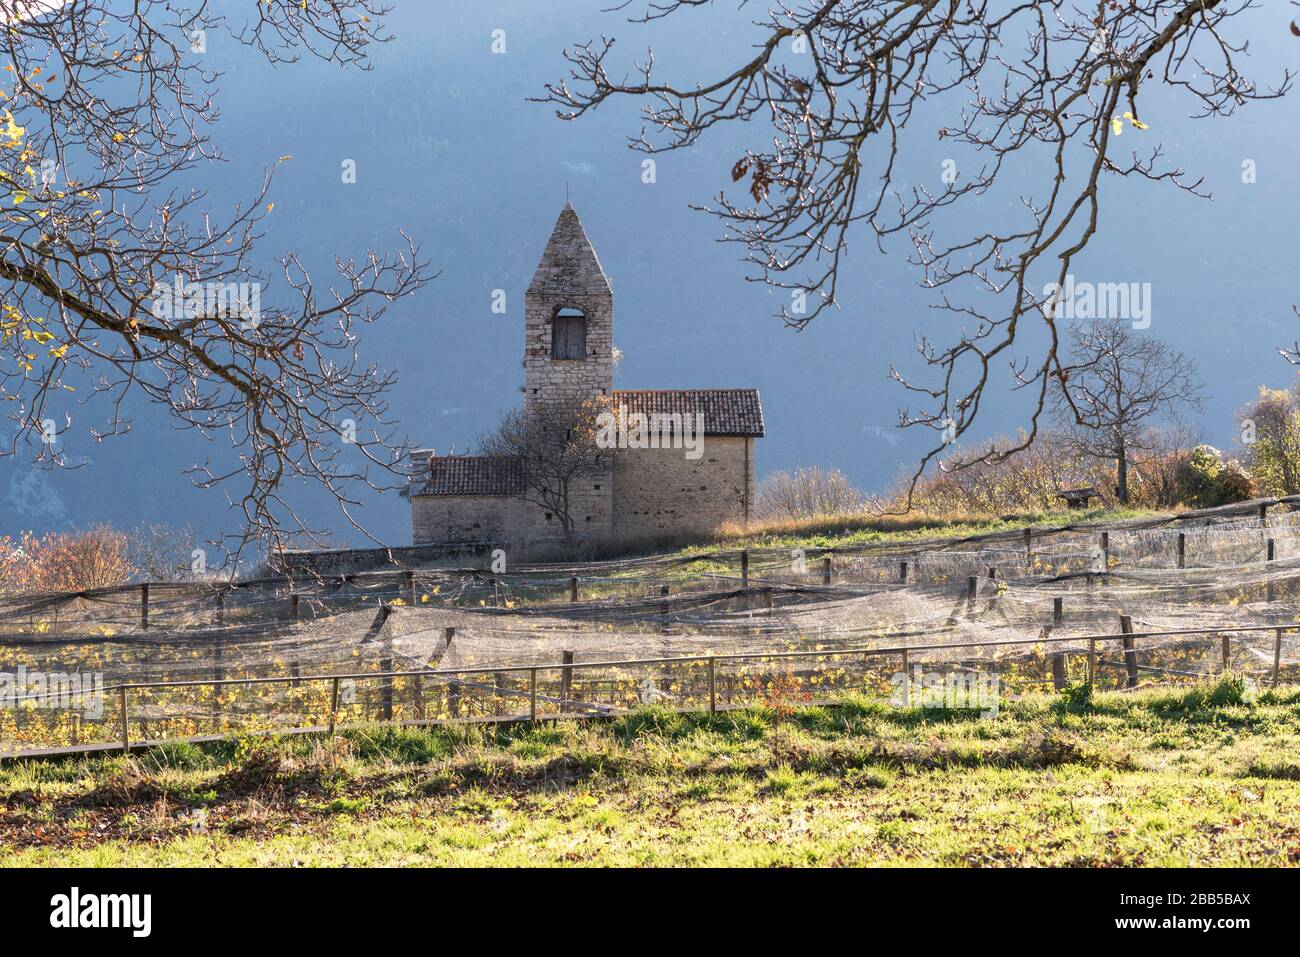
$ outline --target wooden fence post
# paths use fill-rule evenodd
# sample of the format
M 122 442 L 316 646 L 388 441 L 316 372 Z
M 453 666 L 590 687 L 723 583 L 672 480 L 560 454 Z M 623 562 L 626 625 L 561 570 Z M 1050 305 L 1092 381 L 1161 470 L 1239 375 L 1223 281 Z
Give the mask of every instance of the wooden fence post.
M 822 584 L 826 586 L 830 585 L 832 581 L 832 560 L 830 556 L 825 556 L 822 562 Z
M 899 570 L 900 574 L 900 582 L 904 584 L 908 584 L 909 574 L 909 562 L 905 560 L 901 561 Z
M 1053 653 L 1051 656 L 1051 664 L 1053 684 L 1054 688 L 1059 691 L 1065 688 L 1067 683 L 1065 661 L 1065 657 L 1063 653 Z
M 225 607 L 226 589 L 223 588 L 218 591 L 216 598 L 216 624 L 220 626 L 224 624 L 225 614 Z
M 770 586 L 763 589 L 765 608 L 766 612 L 770 615 L 773 611 L 773 590 Z
M 382 720 L 393 721 L 394 688 L 393 677 L 389 675 L 381 678 L 380 692 L 381 714 Z M 379 669 L 383 672 L 393 672 L 393 659 L 381 659 Z
M 296 635 L 293 640 L 293 658 L 291 662 L 291 674 L 294 679 L 291 683 L 291 687 L 299 687 L 298 679 L 301 673 L 300 661 L 298 657 L 299 649 L 299 643 Z M 300 620 L 300 596 L 295 593 L 290 596 L 290 618 L 294 623 Z
M 571 711 L 569 703 L 571 692 L 573 669 L 569 667 L 561 668 L 560 699 L 561 697 L 560 709 L 562 713 Z M 574 651 L 565 649 L 562 653 L 562 664 L 571 665 L 574 660 Z
M 1096 672 L 1096 639 L 1089 639 L 1088 669 L 1087 678 L 1089 686 L 1093 686 L 1095 682 Z
M 505 677 L 503 673 L 498 672 L 493 675 L 493 685 L 494 689 L 493 702 L 493 715 L 497 716 L 501 715 L 506 698 L 505 692 L 506 688 Z
M 220 682 L 224 680 L 223 651 L 223 642 L 220 636 L 215 639 L 213 653 L 213 676 L 215 681 Z M 217 724 L 217 730 L 220 731 L 223 711 L 223 692 L 224 686 L 217 683 L 214 687 L 214 712 Z
M 119 689 L 120 696 L 119 700 L 121 720 L 121 736 L 122 750 L 124 755 L 129 755 L 130 748 L 128 707 L 127 698 L 127 688 L 123 684 Z
M 749 554 L 748 549 L 742 549 L 741 554 L 741 569 L 742 587 L 746 589 L 749 587 Z
M 1258 506 L 1260 522 L 1262 527 L 1267 527 L 1268 523 L 1268 515 L 1267 515 L 1269 506 L 1266 502 Z
M 1104 573 L 1108 573 L 1110 565 L 1110 552 L 1109 531 L 1102 531 L 1100 534 L 1100 545 L 1102 556 L 1102 568 L 1099 570 Z
M 1027 569 L 1032 561 L 1032 529 L 1027 527 L 1023 532 Z
M 140 626 L 142 630 L 147 630 L 149 626 L 150 583 L 142 583 L 140 586 Z
M 340 679 L 336 677 L 332 680 L 331 699 L 328 726 L 328 734 L 330 738 L 333 738 L 336 729 L 340 695 Z
M 1271 563 L 1275 560 L 1275 541 L 1272 537 L 1266 540 L 1266 562 Z M 1266 600 L 1270 602 L 1274 600 L 1274 586 L 1271 577 L 1266 586 Z
M 1179 532 L 1177 538 L 1177 567 L 1184 570 L 1185 566 L 1186 537 L 1185 533 Z
M 412 606 L 416 605 L 417 601 L 415 574 L 413 570 L 406 570 L 404 573 L 404 589 L 407 595 L 407 601 Z
M 459 718 L 460 710 L 459 681 L 454 677 L 448 683 L 447 692 L 448 718 Z M 443 656 L 445 657 L 450 648 L 455 635 L 455 627 L 444 627 L 445 644 Z
M 1066 663 L 1065 654 L 1061 652 L 1054 652 L 1051 656 L 1051 664 L 1054 688 L 1059 691 L 1066 686 Z M 1059 596 L 1053 599 L 1053 625 L 1059 625 L 1063 620 L 1063 598 Z
M 579 582 L 577 576 L 572 576 L 569 581 L 569 602 L 577 602 L 579 599 Z
M 1277 687 L 1279 681 L 1281 650 L 1283 632 L 1283 628 L 1277 628 L 1275 636 L 1274 661 L 1273 669 L 1272 686 Z
M 967 601 L 967 615 L 970 616 L 974 614 L 974 609 L 978 585 L 978 580 L 976 576 L 971 576 L 968 578 Z
M 537 669 L 533 667 L 530 671 L 530 721 L 536 722 L 537 718 Z
M 1132 621 L 1129 615 L 1120 615 L 1120 630 L 1125 636 L 1123 640 L 1125 663 L 1127 674 L 1127 686 L 1134 689 L 1138 683 L 1138 669 L 1134 638 L 1132 636 Z
M 1225 673 L 1229 670 L 1230 656 L 1231 649 L 1230 644 L 1230 635 L 1224 633 L 1221 637 L 1222 669 Z
M 911 707 L 911 693 L 910 655 L 908 649 L 902 650 L 902 672 L 904 677 L 903 690 L 903 707 Z
M 411 687 L 412 699 L 412 706 L 416 720 L 423 721 L 426 717 L 426 711 L 424 697 L 424 675 L 417 674 L 412 676 L 412 683 Z
M 715 659 L 711 657 L 708 660 L 709 707 L 710 713 L 716 713 L 717 709 L 716 704 L 716 676 Z

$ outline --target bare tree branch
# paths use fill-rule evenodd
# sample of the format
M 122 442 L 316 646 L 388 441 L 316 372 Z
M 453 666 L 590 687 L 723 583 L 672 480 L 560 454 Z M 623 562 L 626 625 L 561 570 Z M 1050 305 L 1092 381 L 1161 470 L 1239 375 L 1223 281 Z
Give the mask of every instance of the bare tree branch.
M 707 211 L 719 217 L 753 269 L 752 279 L 788 292 L 794 305 L 779 312 L 784 323 L 800 330 L 837 302 L 837 282 L 850 238 L 865 233 L 882 249 L 891 236 L 906 236 L 923 285 L 962 326 L 948 345 L 920 338 L 917 349 L 932 373 L 925 382 L 890 374 L 924 405 L 900 413 L 900 426 L 928 428 L 942 437 L 920 460 L 910 482 L 905 508 L 921 474 L 974 425 L 994 367 L 1005 363 L 1030 400 L 1020 437 L 943 460 L 948 469 L 1001 459 L 1029 446 L 1060 378 L 1059 337 L 1046 288 L 1065 282 L 1072 265 L 1098 232 L 1103 184 L 1109 176 L 1144 179 L 1203 196 L 1200 180 L 1167 163 L 1138 107 L 1149 85 L 1183 92 L 1197 117 L 1225 117 L 1250 100 L 1277 98 L 1290 90 L 1292 74 L 1285 71 L 1274 86 L 1263 90 L 1238 70 L 1248 43 L 1232 29 L 1252 0 L 1107 0 L 1078 4 L 1049 0 L 997 3 L 986 0 L 785 0 L 754 21 L 755 52 L 709 78 L 673 83 L 659 77 L 652 50 L 626 74 L 613 67 L 614 39 L 607 37 L 566 50 L 569 78 L 546 86 L 544 97 L 564 120 L 574 120 L 616 98 L 632 98 L 642 104 L 643 130 L 629 145 L 648 154 L 691 147 L 716 126 L 744 122 L 771 134 L 769 144 L 749 150 L 732 168 L 733 180 L 748 180 L 748 197 L 736 200 L 720 192 Z M 980 165 L 953 166 L 938 188 L 899 185 L 898 162 L 910 138 L 935 136 Z M 954 209 L 978 203 L 1000 184 L 1022 198 L 1018 218 L 999 225 L 981 206 L 977 231 L 953 231 L 946 218 Z M 634 21 L 682 15 L 702 0 L 658 0 Z M 1017 356 L 1025 322 L 1045 324 L 1045 346 Z M 935 110 L 951 115 L 936 130 Z
M 232 448 L 194 466 L 193 479 L 200 487 L 221 487 L 241 520 L 235 549 L 254 539 L 276 544 L 287 533 L 311 532 L 285 493 L 302 482 L 325 487 L 347 518 L 364 486 L 399 485 L 403 450 L 387 418 L 386 392 L 396 376 L 359 359 L 360 330 L 427 281 L 416 245 L 407 238 L 397 254 L 367 253 L 361 262 L 340 258 L 333 283 L 319 285 L 293 252 L 275 258 L 280 294 L 254 252 L 263 222 L 273 213 L 270 191 L 276 161 L 253 196 L 221 218 L 205 207 L 203 192 L 175 188 L 179 176 L 221 156 L 208 137 L 216 122 L 217 76 L 202 66 L 208 34 L 225 31 L 274 62 L 293 62 L 303 52 L 343 66 L 366 67 L 369 46 L 390 39 L 381 29 L 386 8 L 375 0 L 249 3 L 247 22 L 232 22 L 204 0 L 181 6 L 162 0 L 90 0 L 44 5 L 0 0 L 6 31 L 0 42 L 0 67 L 14 83 L 0 102 L 0 187 L 8 198 L 0 217 L 0 394 L 17 429 L 4 455 L 30 450 L 38 463 L 70 467 L 56 438 L 68 428 L 70 402 L 86 402 L 107 412 L 95 440 L 130 430 L 124 404 L 135 395 L 161 406 L 183 427 L 211 439 L 224 431 Z M 88 394 L 72 395 L 81 383 L 90 383 Z

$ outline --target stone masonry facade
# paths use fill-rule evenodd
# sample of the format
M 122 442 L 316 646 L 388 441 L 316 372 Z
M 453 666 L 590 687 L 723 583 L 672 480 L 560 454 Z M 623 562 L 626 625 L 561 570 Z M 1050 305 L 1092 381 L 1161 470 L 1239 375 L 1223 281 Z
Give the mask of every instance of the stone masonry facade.
M 613 409 L 655 421 L 686 417 L 703 423 L 703 434 L 690 456 L 682 447 L 615 447 L 596 473 L 577 480 L 571 494 L 569 513 L 574 525 L 574 541 L 566 543 L 560 518 L 535 502 L 519 460 L 484 456 L 439 456 L 427 449 L 412 454 L 412 539 L 415 544 L 501 543 L 517 561 L 556 557 L 573 547 L 627 544 L 710 532 L 723 523 L 747 524 L 753 507 L 756 439 L 765 433 L 757 389 L 616 391 L 611 387 L 614 361 L 612 289 L 575 210 L 566 202 L 526 292 L 524 307 L 524 416 L 541 415 L 549 407 L 595 398 Z
M 630 540 L 650 540 L 710 529 L 725 522 L 744 524 L 754 492 L 754 437 L 743 436 L 706 437 L 703 456 L 696 461 L 686 460 L 678 449 L 623 450 L 614 457 L 614 509 L 620 536 Z

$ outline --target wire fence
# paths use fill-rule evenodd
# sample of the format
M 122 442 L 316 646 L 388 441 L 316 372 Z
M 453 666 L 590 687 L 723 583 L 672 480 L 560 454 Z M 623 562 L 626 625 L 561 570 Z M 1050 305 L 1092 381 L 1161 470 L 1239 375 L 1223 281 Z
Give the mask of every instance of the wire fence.
M 720 695 L 725 705 L 898 692 L 900 653 L 928 669 L 996 676 L 1004 693 L 1053 688 L 1084 680 L 1126 688 L 1137 674 L 1183 681 L 1231 668 L 1263 681 L 1290 680 L 1298 665 L 1291 629 L 1300 619 L 1300 512 L 1290 498 L 1137 521 L 1021 529 L 971 536 L 861 543 L 833 548 L 732 549 L 602 562 L 525 566 L 513 569 L 399 569 L 323 578 L 165 584 L 0 598 L 0 699 L 0 754 L 66 747 L 105 747 L 120 741 L 126 712 L 128 740 L 169 740 L 370 720 L 516 720 L 534 700 L 545 714 L 605 714 L 654 703 L 693 708 Z M 102 701 L 94 709 L 37 705 L 83 693 L 88 675 Z M 1137 644 L 1117 657 L 1085 653 L 1089 642 L 1120 642 L 1126 626 Z M 337 706 L 330 694 L 333 680 L 341 682 Z
M 1221 654 L 1221 672 L 1242 670 L 1240 657 L 1256 651 L 1252 637 L 1268 632 L 1272 640 L 1272 667 L 1261 674 L 1275 688 L 1282 682 L 1282 642 L 1300 628 L 1291 623 L 1166 631 L 1136 631 L 1126 615 L 1118 633 L 1023 638 L 989 641 L 774 652 L 739 652 L 521 665 L 123 683 L 97 689 L 116 709 L 99 715 L 97 737 L 50 748 L 22 748 L 3 757 L 104 750 L 110 741 L 123 752 L 168 743 L 209 740 L 234 733 L 322 731 L 332 736 L 338 729 L 382 722 L 415 726 L 468 720 L 508 722 L 609 717 L 651 704 L 709 712 L 740 706 L 793 707 L 815 699 L 822 704 L 850 694 L 877 697 L 892 689 L 892 702 L 905 708 L 919 704 L 933 687 L 924 674 L 927 663 L 944 653 L 1033 645 L 1050 670 L 1044 677 L 1022 676 L 1030 683 L 1065 688 L 1073 657 L 1082 669 L 1079 680 L 1091 686 L 1104 685 L 1101 668 L 1116 669 L 1115 688 L 1137 688 L 1142 672 L 1197 678 L 1203 673 L 1140 663 L 1143 641 L 1176 639 L 1194 647 L 1210 636 L 1209 652 Z M 968 672 L 965 681 L 941 683 L 939 706 L 996 711 L 1003 693 L 987 672 Z M 65 688 L 23 696 L 32 701 L 73 694 Z M 1120 643 L 1118 657 L 1107 660 L 1104 645 Z M 945 678 L 951 678 L 953 661 L 943 660 Z

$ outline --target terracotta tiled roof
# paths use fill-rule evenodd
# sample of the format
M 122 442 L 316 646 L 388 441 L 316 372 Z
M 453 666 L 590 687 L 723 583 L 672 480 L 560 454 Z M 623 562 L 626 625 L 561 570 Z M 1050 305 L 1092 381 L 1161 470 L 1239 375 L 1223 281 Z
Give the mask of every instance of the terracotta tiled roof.
M 704 431 L 706 435 L 762 437 L 765 433 L 762 409 L 758 389 L 691 389 L 687 390 L 615 390 L 613 394 L 614 406 L 625 406 L 628 413 L 691 414 L 699 412 L 704 414 Z
M 422 483 L 418 482 L 412 490 L 412 495 L 518 495 L 525 489 L 521 460 L 506 456 L 433 456 L 428 459 L 427 477 Z

